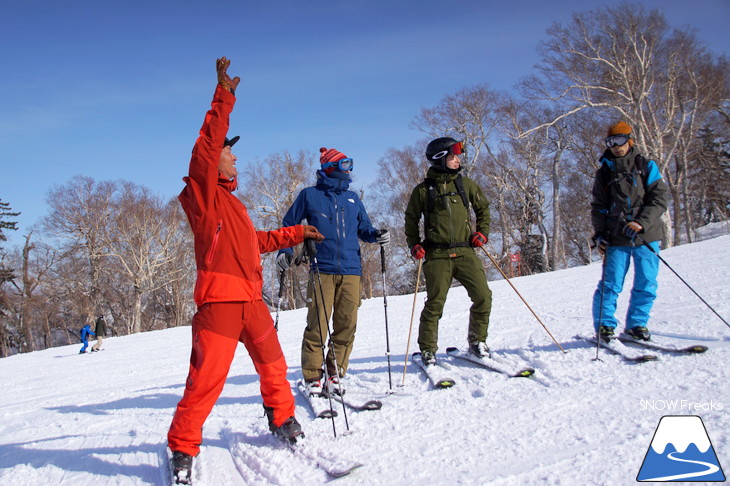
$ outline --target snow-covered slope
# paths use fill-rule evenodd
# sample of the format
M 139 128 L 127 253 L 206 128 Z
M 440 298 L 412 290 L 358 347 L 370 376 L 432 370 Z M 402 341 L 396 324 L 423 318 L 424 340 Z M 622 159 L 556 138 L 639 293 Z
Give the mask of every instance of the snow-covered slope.
M 408 364 L 405 385 L 401 386 L 413 296 L 391 296 L 388 301 L 394 391 L 379 412 L 348 412 L 349 433 L 341 416 L 336 422 L 338 437 L 334 440 L 332 422 L 314 418 L 298 396 L 297 414 L 310 441 L 365 464 L 338 484 L 485 484 L 496 485 L 557 484 L 633 484 L 661 416 L 691 414 L 702 418 L 721 465 L 730 466 L 730 330 L 662 264 L 659 291 L 650 328 L 656 334 L 709 345 L 711 351 L 699 356 L 661 356 L 658 362 L 630 365 L 602 352 L 600 361 L 593 361 L 596 348 L 572 338 L 578 333 L 591 333 L 590 300 L 600 274 L 600 264 L 512 280 L 514 284 L 568 352 L 563 355 L 505 281 L 490 283 L 495 296 L 488 345 L 511 357 L 528 362 L 538 370 L 534 379 L 512 379 L 470 366 L 452 364 L 450 372 L 458 384 L 449 390 L 431 390 L 414 365 Z M 105 340 L 104 352 L 78 356 L 76 345 L 0 359 L 0 485 L 90 485 L 163 484 L 166 434 L 175 406 L 182 393 L 190 350 L 190 327 L 186 327 Z M 204 428 L 204 444 L 195 466 L 196 485 L 287 484 L 319 484 L 328 480 L 325 474 L 278 445 L 268 432 L 259 397 L 257 378 L 245 350 L 241 345 L 224 391 Z M 664 251 L 663 258 L 726 318 L 730 318 L 730 235 Z M 363 302 L 348 382 L 348 394 L 386 392 L 388 380 L 382 298 Z M 451 290 L 440 328 L 440 359 L 447 346 L 465 346 L 469 300 L 462 287 Z M 292 384 L 299 376 L 299 352 L 305 309 L 281 313 L 279 335 L 289 362 Z M 625 311 L 629 289 L 621 297 L 619 311 Z M 416 351 L 417 321 L 409 352 Z M 416 320 L 423 303 L 423 294 L 418 294 Z

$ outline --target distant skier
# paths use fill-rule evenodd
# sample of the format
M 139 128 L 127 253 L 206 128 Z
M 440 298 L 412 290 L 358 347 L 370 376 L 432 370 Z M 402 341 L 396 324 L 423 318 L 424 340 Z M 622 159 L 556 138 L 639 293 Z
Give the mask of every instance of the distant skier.
M 636 240 L 638 236 L 658 253 L 664 232 L 660 219 L 667 208 L 667 187 L 654 160 L 644 158 L 635 147 L 631 126 L 621 121 L 610 126 L 604 143 L 607 148 L 599 160 L 601 165 L 596 174 L 592 192 L 591 217 L 594 233 L 593 240 L 600 253 L 604 255 L 604 278 L 599 283 L 593 297 L 593 321 L 600 338 L 607 342 L 613 339 L 618 322 L 615 317 L 618 295 L 622 290 L 626 274 L 632 259 L 634 264 L 634 278 L 625 325 L 625 333 L 638 340 L 651 340 L 647 325 L 656 295 L 659 260 L 652 251 Z
M 92 347 L 92 352 L 96 352 L 101 350 L 102 343 L 103 339 L 106 335 L 106 324 L 103 315 L 99 315 L 95 323 L 95 334 L 97 341 Z
M 492 301 L 492 296 L 481 261 L 477 256 L 474 249 L 487 243 L 490 223 L 489 205 L 480 187 L 471 179 L 460 174 L 461 164 L 459 157 L 464 151 L 464 143 L 448 137 L 442 137 L 429 142 L 425 155 L 431 166 L 428 170 L 426 180 L 414 188 L 405 211 L 405 235 L 412 256 L 417 259 L 426 258 L 422 268 L 426 282 L 427 300 L 421 314 L 418 341 L 423 362 L 427 366 L 436 363 L 435 354 L 438 348 L 438 326 L 452 280 L 456 279 L 464 286 L 473 303 L 470 309 L 468 333 L 469 352 L 478 357 L 489 357 L 489 350 L 486 344 Z M 476 227 L 472 228 L 470 221 L 470 206 L 476 216 Z M 424 237 L 422 241 L 419 226 L 422 214 L 424 221 Z
M 95 333 L 91 331 L 90 325 L 86 324 L 80 331 L 80 338 L 83 344 L 82 348 L 79 352 L 79 354 L 85 354 L 88 346 L 88 336 L 90 335 L 95 336 Z
M 308 305 L 307 324 L 303 338 L 301 356 L 303 378 L 308 392 L 312 395 L 344 392 L 344 384 L 340 380 L 346 374 L 356 332 L 358 308 L 361 302 L 361 278 L 362 270 L 359 240 L 371 243 L 387 244 L 389 240 L 388 230 L 376 229 L 372 226 L 364 206 L 357 194 L 349 189 L 350 174 L 353 169 L 353 159 L 333 148 L 328 149 L 323 147 L 320 151 L 321 169 L 317 171 L 317 184 L 302 190 L 283 218 L 282 225 L 295 225 L 305 219 L 320 230 L 326 239 L 317 246 L 317 258 L 322 285 L 322 294 L 309 286 L 307 292 Z M 291 264 L 293 249 L 287 248 L 280 251 L 276 261 L 281 272 L 287 270 Z M 323 363 L 321 335 L 326 340 L 328 335 L 326 317 L 332 319 L 332 339 L 327 345 L 326 363 Z M 327 369 L 328 382 L 322 384 L 324 365 Z
M 260 389 L 270 431 L 285 440 L 293 442 L 302 435 L 301 427 L 294 415 L 295 403 L 287 376 L 287 366 L 270 313 L 262 297 L 262 272 L 260 254 L 299 244 L 307 237 L 321 241 L 323 237 L 314 227 L 300 225 L 269 231 L 256 231 L 249 217 L 246 208 L 233 193 L 237 186 L 236 158 L 230 150 L 239 137 L 227 139 L 229 117 L 236 99 L 234 94 L 240 78 L 232 79 L 226 72 L 230 62 L 224 57 L 216 61 L 218 81 L 212 103 L 192 152 L 186 184 L 179 197 L 193 232 L 197 277 L 194 294 L 197 311 L 192 320 L 192 350 L 184 394 L 177 406 L 168 434 L 168 444 L 173 454 L 171 463 L 175 480 L 183 484 L 189 484 L 193 458 L 199 453 L 204 423 L 222 390 L 239 341 L 244 343 L 260 379 Z

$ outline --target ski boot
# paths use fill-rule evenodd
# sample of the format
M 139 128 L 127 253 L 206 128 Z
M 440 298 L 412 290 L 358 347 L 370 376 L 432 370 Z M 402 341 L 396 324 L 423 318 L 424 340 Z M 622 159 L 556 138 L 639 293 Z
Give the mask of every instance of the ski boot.
M 427 366 L 436 365 L 436 360 L 435 353 L 428 351 L 422 351 L 421 355 L 421 359 L 424 366 Z
M 334 375 L 335 376 L 329 376 L 325 384 L 325 394 L 328 395 L 332 394 L 335 395 L 344 395 L 345 391 L 345 387 L 341 380 L 338 376 Z
M 309 396 L 323 396 L 323 388 L 320 379 L 315 379 L 313 380 L 305 380 L 305 388 Z
M 601 325 L 598 330 L 598 334 L 600 339 L 607 343 L 611 342 L 614 338 L 614 328 L 609 326 L 605 326 Z
M 628 335 L 637 340 L 650 341 L 651 337 L 649 332 L 647 328 L 643 326 L 639 326 L 631 328 L 626 328 L 624 332 Z
M 304 439 L 304 434 L 299 423 L 294 416 L 289 418 L 279 426 L 276 426 L 273 421 L 274 409 L 271 407 L 264 406 L 265 411 L 269 424 L 269 429 L 275 436 L 283 441 L 288 442 L 292 444 L 296 444 L 299 438 Z
M 469 354 L 470 354 L 478 358 L 490 358 L 490 352 L 488 347 L 485 342 L 473 342 L 469 344 Z
M 170 463 L 173 484 L 192 485 L 192 467 L 193 457 L 182 452 L 177 451 L 173 451 Z

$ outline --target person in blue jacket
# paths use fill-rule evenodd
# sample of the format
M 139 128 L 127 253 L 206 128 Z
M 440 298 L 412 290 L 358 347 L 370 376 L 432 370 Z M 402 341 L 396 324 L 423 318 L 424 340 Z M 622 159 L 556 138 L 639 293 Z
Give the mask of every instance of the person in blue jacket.
M 89 324 L 87 324 L 80 330 L 80 338 L 83 344 L 83 346 L 79 352 L 79 354 L 85 353 L 88 346 L 88 335 L 96 336 L 95 332 L 92 332 Z
M 337 150 L 322 147 L 320 151 L 321 169 L 317 171 L 317 184 L 302 190 L 283 218 L 284 225 L 298 224 L 305 219 L 325 236 L 324 241 L 318 243 L 316 256 L 322 284 L 322 292 L 314 291 L 310 282 L 307 292 L 308 309 L 307 326 L 304 332 L 301 355 L 303 377 L 310 395 L 319 395 L 324 393 L 345 391 L 340 380 L 346 373 L 355 335 L 358 309 L 361 302 L 361 257 L 359 240 L 384 245 L 389 242 L 388 230 L 374 228 L 361 201 L 355 192 L 349 190 L 350 173 L 353 169 L 353 160 Z M 323 365 L 322 340 L 327 339 L 328 317 L 332 318 L 333 328 L 326 358 L 327 380 L 322 384 L 324 369 Z M 280 271 L 286 271 L 291 264 L 293 250 L 289 248 L 279 251 L 276 262 Z

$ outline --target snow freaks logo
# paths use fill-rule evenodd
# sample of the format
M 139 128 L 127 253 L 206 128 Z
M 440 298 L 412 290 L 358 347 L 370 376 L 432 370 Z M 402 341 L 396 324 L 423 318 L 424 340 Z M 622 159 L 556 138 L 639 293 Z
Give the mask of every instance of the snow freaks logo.
M 672 481 L 725 482 L 725 477 L 700 416 L 683 415 L 685 416 L 665 416 L 661 419 L 655 432 L 637 477 L 638 482 L 648 481 L 667 482 Z

